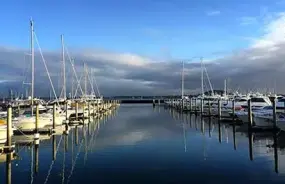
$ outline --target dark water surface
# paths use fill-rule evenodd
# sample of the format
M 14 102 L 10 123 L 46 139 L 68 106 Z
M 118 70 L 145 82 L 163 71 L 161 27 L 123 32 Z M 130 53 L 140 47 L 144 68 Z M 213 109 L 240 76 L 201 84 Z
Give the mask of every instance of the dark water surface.
M 60 135 L 41 141 L 38 148 L 33 145 L 27 145 L 17 146 L 18 158 L 11 161 L 12 176 L 11 183 L 68 183 L 73 184 L 82 183 L 113 183 L 117 182 L 128 183 L 194 183 L 285 183 L 285 157 L 282 149 L 273 146 L 274 136 L 270 135 L 258 134 L 250 136 L 239 131 L 239 127 L 234 127 L 224 123 L 220 124 L 213 120 L 205 119 L 201 122 L 201 117 L 178 114 L 162 107 L 153 109 L 151 105 L 135 105 L 123 105 L 115 112 L 102 120 L 89 124 L 89 126 L 73 128 L 68 135 Z M 6 183 L 6 167 L 5 158 L 2 154 L 0 162 L 0 183 Z M 280 135 L 275 139 L 280 142 Z M 57 153 L 53 155 L 55 148 Z

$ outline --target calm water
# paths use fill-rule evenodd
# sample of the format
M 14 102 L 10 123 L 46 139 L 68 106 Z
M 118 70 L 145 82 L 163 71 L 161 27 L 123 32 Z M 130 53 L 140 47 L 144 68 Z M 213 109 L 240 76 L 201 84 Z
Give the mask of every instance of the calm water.
M 202 123 L 200 117 L 178 114 L 162 107 L 153 109 L 151 105 L 122 105 L 119 109 L 102 120 L 89 124 L 89 126 L 72 128 L 69 135 L 60 135 L 53 137 L 48 137 L 40 142 L 39 147 L 23 143 L 17 147 L 17 157 L 11 161 L 11 183 L 87 183 L 111 183 L 115 182 L 134 183 L 188 183 L 192 182 L 207 183 L 285 183 L 285 157 L 282 150 L 273 146 L 274 140 L 273 135 L 256 134 L 249 137 L 246 133 L 240 132 L 240 128 L 224 124 L 219 124 L 213 120 L 205 119 Z M 6 156 L 1 155 L 0 162 L 0 183 L 6 183 Z M 276 142 L 282 148 L 282 137 L 280 133 Z M 17 138 L 24 141 L 25 136 Z

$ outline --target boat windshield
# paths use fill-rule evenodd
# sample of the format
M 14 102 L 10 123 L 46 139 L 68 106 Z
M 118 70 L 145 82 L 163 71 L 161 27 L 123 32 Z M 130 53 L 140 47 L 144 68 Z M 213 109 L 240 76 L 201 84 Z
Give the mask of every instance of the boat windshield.
M 271 106 L 266 106 L 262 109 L 267 110 L 272 110 L 274 108 Z

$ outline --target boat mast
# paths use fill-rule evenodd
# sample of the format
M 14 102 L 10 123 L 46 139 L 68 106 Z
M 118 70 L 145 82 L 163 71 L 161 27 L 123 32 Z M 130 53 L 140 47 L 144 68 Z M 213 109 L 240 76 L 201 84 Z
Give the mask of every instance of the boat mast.
M 66 99 L 66 73 L 65 60 L 64 45 L 64 39 L 62 34 L 61 36 L 62 51 L 62 55 L 63 69 L 63 97 L 65 101 Z
M 84 61 L 84 88 L 85 98 L 87 98 L 87 75 L 86 68 L 86 64 Z
M 224 95 L 226 98 L 227 94 L 227 80 L 225 78 L 224 83 Z
M 32 17 L 30 21 L 31 38 L 31 60 L 32 74 L 31 79 L 32 77 L 31 82 L 31 109 L 32 109 L 31 113 L 33 116 L 33 112 L 34 98 L 34 27 Z
M 181 79 L 182 83 L 181 86 L 182 84 L 181 89 L 181 97 L 183 102 L 184 96 L 184 60 L 182 63 L 182 81 Z
M 202 63 L 203 58 L 201 57 L 200 61 L 201 59 L 201 88 L 202 98 L 204 98 L 204 88 L 203 79 L 204 81 L 203 76 L 203 72 L 204 74 L 203 69 L 203 61 Z

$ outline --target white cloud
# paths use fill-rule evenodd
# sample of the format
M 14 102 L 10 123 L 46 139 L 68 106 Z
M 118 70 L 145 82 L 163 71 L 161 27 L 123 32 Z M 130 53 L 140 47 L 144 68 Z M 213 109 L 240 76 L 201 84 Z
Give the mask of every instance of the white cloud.
M 216 10 L 214 11 L 210 11 L 205 13 L 209 16 L 214 16 L 219 15 L 222 13 L 220 11 Z
M 258 48 L 273 47 L 278 44 L 283 43 L 285 40 L 285 14 L 284 12 L 282 13 L 278 13 L 275 19 L 264 25 L 264 34 L 259 38 L 254 41 L 252 45 L 252 48 Z

